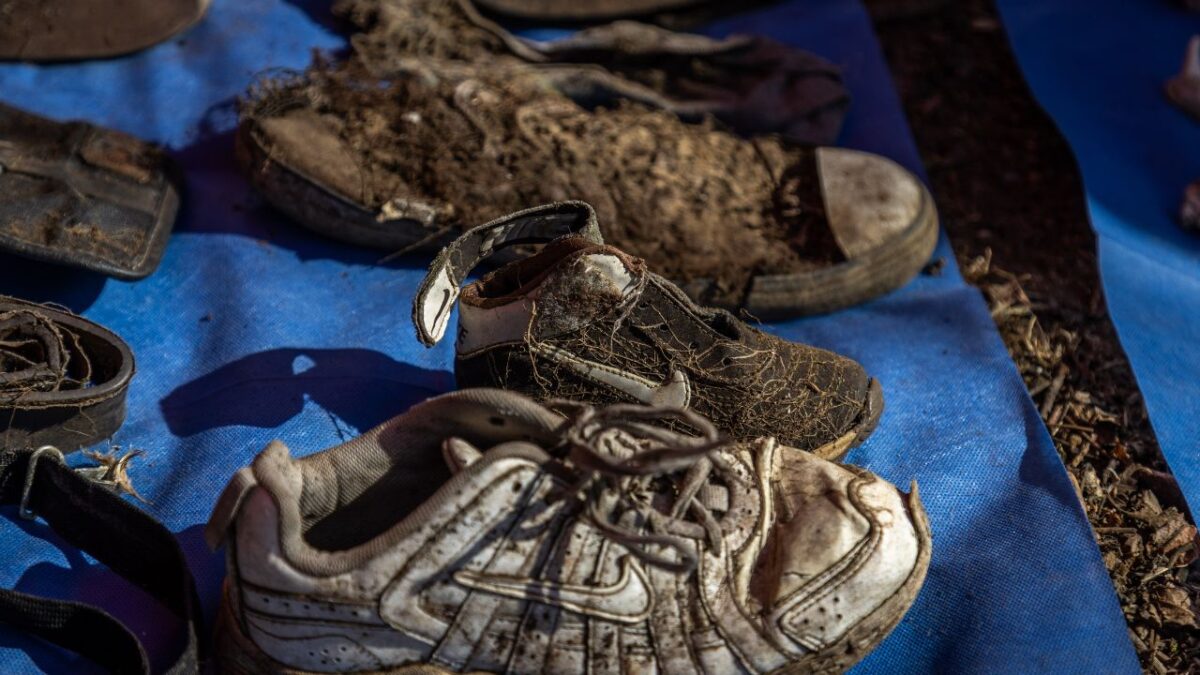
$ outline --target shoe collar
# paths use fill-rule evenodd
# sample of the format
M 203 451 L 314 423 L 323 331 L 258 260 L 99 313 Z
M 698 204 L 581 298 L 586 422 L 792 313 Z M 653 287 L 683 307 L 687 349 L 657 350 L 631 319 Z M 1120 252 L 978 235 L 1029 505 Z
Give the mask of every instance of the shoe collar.
M 444 335 L 462 284 L 475 267 L 498 251 L 520 244 L 547 243 L 564 236 L 579 235 L 597 244 L 603 243 L 595 212 L 590 205 L 576 200 L 545 205 L 509 215 L 469 230 L 441 251 L 431 265 L 414 298 L 413 318 L 419 340 L 427 346 L 434 346 Z
M 518 394 L 494 389 L 469 389 L 434 397 L 345 444 L 302 458 L 294 458 L 283 442 L 273 441 L 250 465 L 238 472 L 223 493 L 205 531 L 210 543 L 218 546 L 234 523 L 241 507 L 254 487 L 264 488 L 278 508 L 281 545 L 296 568 L 315 574 L 328 575 L 352 570 L 367 559 L 386 550 L 422 525 L 422 518 L 457 491 L 466 490 L 490 464 L 504 460 L 521 460 L 535 465 L 549 458 L 538 446 L 551 447 L 557 442 L 562 417 Z M 394 524 L 378 523 L 378 532 L 357 544 L 331 551 L 311 545 L 305 537 L 316 523 L 359 499 L 388 479 L 395 479 L 397 490 L 388 498 L 388 512 L 402 514 Z M 450 436 L 459 436 L 476 445 L 490 448 L 514 441 L 527 441 L 492 454 L 454 474 L 443 467 L 443 444 Z

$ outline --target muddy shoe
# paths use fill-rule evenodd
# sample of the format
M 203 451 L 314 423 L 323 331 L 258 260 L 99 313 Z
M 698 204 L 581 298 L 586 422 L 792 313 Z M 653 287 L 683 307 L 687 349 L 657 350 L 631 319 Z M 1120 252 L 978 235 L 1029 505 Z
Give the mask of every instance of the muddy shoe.
M 516 390 L 542 400 L 563 397 L 602 404 L 629 402 L 693 409 L 712 419 L 723 432 L 736 439 L 769 436 L 827 459 L 838 458 L 871 433 L 884 407 L 880 387 L 856 362 L 829 352 L 785 341 L 752 328 L 725 311 L 699 308 L 667 280 L 647 270 L 645 262 L 602 242 L 594 213 L 586 204 L 575 202 L 545 206 L 518 213 L 469 231 L 439 254 L 413 302 L 419 340 L 432 347 L 443 335 L 457 298 L 460 309 L 456 370 L 459 387 L 492 386 Z M 480 261 L 512 244 L 553 241 L 535 255 L 511 263 L 460 290 L 460 284 Z
M 57 122 L 0 104 L 0 249 L 27 257 L 91 270 L 119 278 L 136 279 L 149 275 L 159 264 L 178 209 L 178 188 L 169 175 L 169 161 L 160 149 L 126 134 L 81 122 Z
M 426 78 L 446 69 L 465 68 L 469 76 L 487 79 L 482 70 L 500 71 L 500 77 L 532 78 L 544 87 L 556 89 L 586 107 L 611 106 L 620 101 L 635 101 L 696 122 L 710 115 L 741 134 L 778 133 L 794 141 L 817 146 L 835 143 L 850 100 L 838 67 L 815 54 L 756 35 L 734 35 L 720 39 L 629 21 L 591 26 L 562 39 L 543 41 L 518 36 L 480 13 L 471 0 L 341 0 L 336 9 L 365 31 L 354 38 L 354 58 L 377 78 L 390 79 L 415 72 Z
M 218 502 L 205 534 L 214 546 L 228 538 L 228 570 L 214 649 L 220 672 L 236 674 L 492 672 L 574 674 L 601 672 L 820 673 L 841 671 L 861 659 L 889 633 L 912 603 L 927 572 L 930 550 L 929 525 L 915 489 L 909 496 L 874 475 L 780 447 L 772 440 L 723 443 L 705 420 L 692 413 L 630 406 L 601 409 L 562 403 L 566 419 L 510 391 L 462 390 L 435 398 L 343 445 L 297 460 L 277 441 L 237 474 Z M 645 424 L 666 414 L 702 431 L 696 438 Z
M 316 68 L 303 81 L 274 85 L 246 105 L 238 137 L 238 154 L 252 181 L 271 203 L 316 231 L 339 239 L 392 250 L 441 247 L 465 226 L 541 203 L 578 198 L 596 206 L 607 242 L 648 261 L 651 269 L 681 284 L 689 295 L 706 305 L 745 309 L 764 320 L 827 311 L 858 303 L 901 286 L 925 265 L 938 237 L 936 210 L 928 191 L 913 175 L 884 157 L 844 149 L 799 147 L 765 135 L 748 140 L 708 125 L 686 124 L 673 115 L 633 103 L 589 111 L 534 79 L 511 75 L 484 82 L 470 73 L 445 70 L 383 82 L 348 65 L 327 70 Z
M 617 19 L 634 19 L 676 29 L 685 29 L 704 26 L 723 18 L 752 11 L 757 8 L 777 3 L 781 0 L 741 0 L 734 2 L 719 0 L 594 0 L 587 2 L 573 2 L 569 0 L 537 0 L 533 2 L 518 0 L 473 0 L 474 4 L 487 13 L 527 22 L 536 22 L 560 25 L 579 22 L 592 23 Z

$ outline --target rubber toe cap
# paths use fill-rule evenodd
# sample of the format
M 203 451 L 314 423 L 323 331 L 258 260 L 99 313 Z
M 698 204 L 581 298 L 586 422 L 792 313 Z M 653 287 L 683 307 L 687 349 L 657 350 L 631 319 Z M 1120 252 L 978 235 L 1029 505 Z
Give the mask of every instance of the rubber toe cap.
M 919 500 L 866 471 L 855 471 L 806 455 L 786 456 L 778 476 L 779 514 L 767 565 L 759 567 L 777 581 L 769 599 L 771 629 L 807 650 L 819 651 L 854 633 L 855 642 L 881 640 L 912 603 L 928 564 L 928 534 Z
M 827 220 L 837 242 L 847 258 L 854 258 L 869 250 L 886 243 L 916 221 L 922 210 L 923 187 L 913 174 L 891 160 L 881 156 L 855 150 L 822 147 L 817 150 L 817 163 Z

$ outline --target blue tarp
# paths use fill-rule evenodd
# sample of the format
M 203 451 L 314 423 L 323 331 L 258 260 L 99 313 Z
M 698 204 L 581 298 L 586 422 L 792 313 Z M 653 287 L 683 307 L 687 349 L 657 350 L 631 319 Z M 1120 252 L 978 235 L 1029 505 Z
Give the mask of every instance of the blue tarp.
M 1038 100 L 1057 122 L 1076 154 L 1085 182 L 1092 223 L 1098 235 L 1099 266 L 1110 313 L 1145 400 L 1150 419 L 1165 456 L 1194 513 L 1200 508 L 1200 235 L 1183 231 L 1175 221 L 1184 187 L 1200 177 L 1200 124 L 1169 103 L 1162 86 L 1165 80 L 1179 71 L 1188 38 L 1200 32 L 1200 13 L 1185 11 L 1169 0 L 1094 0 L 1085 4 L 1068 0 L 1000 0 L 999 7 L 1020 63 Z
M 187 171 L 183 212 L 160 269 L 147 280 L 131 284 L 0 257 L 0 292 L 65 303 L 124 335 L 140 360 L 130 396 L 129 420 L 112 441 L 148 452 L 131 472 L 148 508 L 177 533 L 194 570 L 210 618 L 219 597 L 223 558 L 206 550 L 199 533 L 218 492 L 235 469 L 244 465 L 271 439 L 282 438 L 299 454 L 313 452 L 375 425 L 424 397 L 453 387 L 451 343 L 427 351 L 416 342 L 408 320 L 411 297 L 426 261 L 414 256 L 387 267 L 374 264 L 379 255 L 312 236 L 262 204 L 239 174 L 232 159 L 233 99 L 260 73 L 271 68 L 303 68 L 312 48 L 339 49 L 346 41 L 328 28 L 327 7 L 270 0 L 216 0 L 209 17 L 189 34 L 140 55 L 103 63 L 47 66 L 0 65 L 0 99 L 55 117 L 82 117 L 166 143 Z M 858 359 L 884 383 L 887 407 L 875 436 L 848 457 L 903 485 L 917 479 L 934 528 L 934 555 L 926 587 L 895 633 L 859 667 L 859 672 L 1137 672 L 1138 668 L 1113 591 L 1074 491 L 978 293 L 963 283 L 944 240 L 936 253 L 949 262 L 940 277 L 920 277 L 897 293 L 836 315 L 774 324 L 769 329 L 787 337 L 834 349 Z M 810 49 L 844 66 L 855 101 L 843 136 L 846 145 L 884 153 L 917 170 L 920 163 L 866 15 L 857 2 L 798 0 L 723 23 L 712 31 L 759 31 Z M 99 602 L 147 636 L 160 659 L 172 624 L 137 591 L 65 545 L 41 524 L 24 523 L 8 508 L 0 519 L 0 583 L 25 591 Z M 83 665 L 67 653 L 0 629 L 0 672 L 83 672 Z

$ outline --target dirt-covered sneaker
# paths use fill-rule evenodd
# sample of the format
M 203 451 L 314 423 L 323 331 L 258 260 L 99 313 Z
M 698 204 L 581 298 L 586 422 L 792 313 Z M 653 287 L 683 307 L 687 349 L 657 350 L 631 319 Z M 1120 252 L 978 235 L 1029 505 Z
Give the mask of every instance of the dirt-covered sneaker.
M 243 109 L 236 151 L 248 177 L 268 202 L 316 232 L 345 241 L 390 250 L 437 250 L 467 227 L 534 204 L 571 199 L 587 200 L 602 215 L 605 239 L 646 260 L 654 271 L 677 282 L 695 300 L 732 309 L 744 307 L 763 319 L 830 311 L 868 300 L 902 286 L 926 264 L 938 238 L 938 221 L 931 195 L 912 174 L 885 157 L 843 148 L 801 148 L 767 135 L 748 140 L 710 126 L 686 124 L 674 115 L 633 104 L 587 110 L 554 91 L 517 89 L 518 77 L 497 87 L 475 78 L 363 80 L 338 71 L 309 74 L 311 80 L 271 88 Z
M 426 401 L 355 440 L 300 460 L 277 441 L 237 474 L 216 505 L 207 533 L 213 545 L 228 540 L 228 574 L 217 629 L 216 656 L 221 672 L 238 674 L 338 672 L 441 673 L 829 672 L 849 667 L 877 645 L 909 608 L 925 577 L 930 551 L 929 526 L 914 487 L 910 496 L 870 473 L 783 448 L 771 440 L 723 443 L 708 422 L 691 412 L 626 405 L 602 409 L 559 402 L 554 412 L 510 391 L 462 390 Z M 688 437 L 645 422 L 672 415 L 701 432 Z
M 519 391 L 540 400 L 563 397 L 599 404 L 630 402 L 691 408 L 712 419 L 723 432 L 738 439 L 772 436 L 786 444 L 832 460 L 863 440 L 876 426 L 884 404 L 880 387 L 857 362 L 830 352 L 783 340 L 752 328 L 726 311 L 700 308 L 670 282 L 647 270 L 644 262 L 602 242 L 594 211 L 583 202 L 565 202 L 526 210 L 470 230 L 438 254 L 414 301 L 413 318 L 421 341 L 430 347 L 443 337 L 456 299 L 460 308 L 456 371 L 459 387 L 492 386 Z M 510 263 L 460 290 L 469 272 L 484 259 L 510 245 L 552 241 L 538 253 Z
M 696 122 L 710 115 L 743 134 L 780 134 L 792 140 L 824 146 L 836 142 L 850 99 L 837 66 L 814 54 L 760 35 L 737 34 L 718 39 L 694 33 L 678 32 L 633 20 L 593 25 L 548 42 L 519 35 L 481 13 L 473 0 L 338 0 L 333 10 L 364 31 L 354 36 L 352 58 L 379 77 L 390 79 L 415 71 L 427 78 L 457 64 L 484 81 L 490 79 L 485 70 L 507 71 L 503 78 L 533 76 L 542 87 L 555 89 L 588 107 L 611 106 L 618 100 L 637 101 Z

